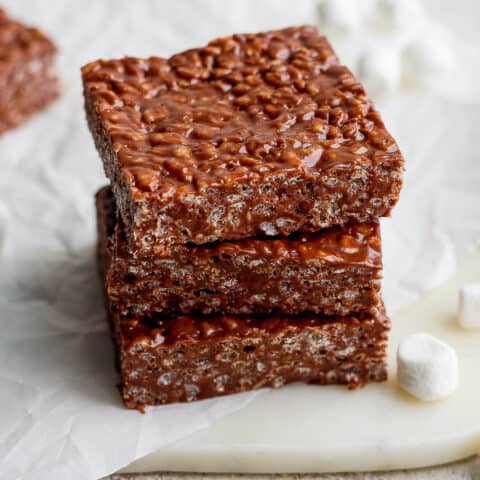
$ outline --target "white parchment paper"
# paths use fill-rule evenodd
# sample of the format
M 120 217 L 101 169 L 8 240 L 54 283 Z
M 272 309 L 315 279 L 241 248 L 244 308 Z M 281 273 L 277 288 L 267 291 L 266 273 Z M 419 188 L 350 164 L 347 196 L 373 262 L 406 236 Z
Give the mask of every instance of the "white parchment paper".
M 245 0 L 238 2 L 215 0 L 136 1 L 122 0 L 8 0 L 3 2 L 14 16 L 40 25 L 54 37 L 60 49 L 58 65 L 63 84 L 63 96 L 53 107 L 24 126 L 0 138 L 0 478 L 7 480 L 92 480 L 112 472 L 142 456 L 210 424 L 213 420 L 241 408 L 256 394 L 247 394 L 183 405 L 168 406 L 149 410 L 145 415 L 124 409 L 115 387 L 116 375 L 95 261 L 95 218 L 93 193 L 106 182 L 84 119 L 78 67 L 98 57 L 169 55 L 175 51 L 205 43 L 209 38 L 235 31 L 251 31 L 312 22 L 315 2 L 279 0 Z M 455 268 L 457 257 L 474 246 L 480 235 L 480 158 L 475 144 L 480 137 L 479 96 L 472 95 L 476 83 L 463 80 L 461 91 L 433 94 L 404 92 L 383 100 L 381 106 L 387 124 L 398 139 L 407 160 L 408 171 L 403 196 L 393 218 L 384 221 L 385 282 L 384 291 L 390 311 L 413 302 L 421 290 L 445 281 Z M 476 68 L 466 47 L 462 52 L 471 71 Z

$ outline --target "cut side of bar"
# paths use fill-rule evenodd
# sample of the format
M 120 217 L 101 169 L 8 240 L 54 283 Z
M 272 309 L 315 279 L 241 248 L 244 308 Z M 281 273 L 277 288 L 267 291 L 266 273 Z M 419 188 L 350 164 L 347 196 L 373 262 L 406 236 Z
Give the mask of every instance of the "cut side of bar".
M 318 315 L 282 316 L 244 315 L 199 316 L 186 315 L 170 317 L 159 314 L 146 314 L 142 316 L 126 317 L 116 314 L 114 304 L 110 303 L 110 320 L 121 377 L 121 391 L 126 407 L 143 410 L 146 406 L 191 401 L 266 387 L 278 388 L 290 382 L 303 382 L 323 384 L 344 384 L 351 388 L 357 388 L 371 381 L 382 381 L 387 378 L 386 361 L 387 340 L 390 323 L 381 304 L 373 311 L 343 317 Z M 111 260 L 112 224 L 99 221 L 99 263 L 102 276 L 108 270 Z
M 190 50 L 168 58 L 99 60 L 82 67 L 87 120 L 113 190 L 124 223 L 131 254 L 137 256 L 165 251 L 175 244 L 191 243 L 199 244 L 258 236 L 289 235 L 294 232 L 313 232 L 336 225 L 344 225 L 353 221 L 366 222 L 388 215 L 397 201 L 402 184 L 403 160 L 401 153 L 362 86 L 347 68 L 341 65 L 327 40 L 313 27 L 306 26 L 256 34 L 236 35 L 212 41 L 206 47 Z
M 114 197 L 109 187 L 105 187 L 97 193 L 97 209 L 100 223 L 108 223 L 112 229 L 112 258 L 106 276 L 108 295 L 120 315 L 142 315 L 152 311 L 170 314 L 210 314 L 219 313 L 234 314 L 267 313 L 294 314 L 306 312 L 340 315 L 368 311 L 380 302 L 381 244 L 378 222 L 337 227 L 314 234 L 298 234 L 292 238 L 262 239 L 257 238 L 203 245 L 176 245 L 169 255 L 138 259 L 130 255 L 124 233 L 121 218 L 117 215 Z
M 56 49 L 52 42 L 41 31 L 26 26 L 9 18 L 4 10 L 0 10 L 0 79 L 2 86 L 0 90 L 0 134 L 24 122 L 34 113 L 44 108 L 54 100 L 59 95 L 59 84 L 53 69 L 53 63 Z

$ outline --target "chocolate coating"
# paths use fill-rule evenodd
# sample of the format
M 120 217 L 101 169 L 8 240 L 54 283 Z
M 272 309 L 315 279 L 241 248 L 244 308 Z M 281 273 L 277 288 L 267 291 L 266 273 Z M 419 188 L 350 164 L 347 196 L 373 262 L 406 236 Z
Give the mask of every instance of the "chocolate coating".
M 314 27 L 299 27 L 257 34 L 236 35 L 212 41 L 206 47 L 190 50 L 166 59 L 155 57 L 144 59 L 98 60 L 82 68 L 88 122 L 112 185 L 134 255 L 161 251 L 176 243 L 202 243 L 261 235 L 287 235 L 297 231 L 309 232 L 355 220 L 364 222 L 388 214 L 397 200 L 402 181 L 403 160 L 397 146 L 362 87 L 348 69 L 340 64 L 327 40 Z
M 161 257 L 134 258 L 130 255 L 124 235 L 121 219 L 116 216 L 114 199 L 109 187 L 105 187 L 97 193 L 97 208 L 100 223 L 110 224 L 112 238 L 110 267 L 106 274 L 108 294 L 118 312 L 124 315 L 138 315 L 150 312 L 191 313 L 224 313 L 237 314 L 278 312 L 292 314 L 308 311 L 318 313 L 346 315 L 353 312 L 367 311 L 378 304 L 380 297 L 381 260 L 381 243 L 378 223 L 354 224 L 341 228 L 337 227 L 314 234 L 299 234 L 291 238 L 263 239 L 253 238 L 198 246 L 190 244 L 174 246 L 170 255 Z

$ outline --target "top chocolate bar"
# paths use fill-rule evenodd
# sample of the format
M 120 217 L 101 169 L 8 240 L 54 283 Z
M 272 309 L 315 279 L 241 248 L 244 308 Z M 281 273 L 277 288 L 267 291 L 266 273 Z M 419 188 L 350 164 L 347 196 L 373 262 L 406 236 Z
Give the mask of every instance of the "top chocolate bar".
M 402 183 L 403 157 L 359 81 L 339 61 L 327 40 L 313 27 L 306 26 L 255 34 L 235 35 L 210 42 L 206 47 L 189 50 L 169 58 L 98 60 L 82 68 L 87 118 L 126 227 L 132 255 L 156 253 L 175 243 L 202 243 L 260 235 L 287 235 L 295 231 L 310 232 L 353 220 L 363 222 L 388 214 L 398 198 Z

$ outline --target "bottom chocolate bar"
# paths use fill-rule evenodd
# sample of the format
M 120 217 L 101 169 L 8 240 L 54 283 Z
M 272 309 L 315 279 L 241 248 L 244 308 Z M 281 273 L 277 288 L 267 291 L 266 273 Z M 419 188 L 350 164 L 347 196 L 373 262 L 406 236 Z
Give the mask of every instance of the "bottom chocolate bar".
M 277 388 L 292 382 L 305 382 L 323 384 L 346 384 L 353 389 L 370 381 L 386 380 L 385 354 L 389 322 L 380 311 L 377 318 L 360 319 L 351 317 L 327 319 L 319 316 L 293 317 L 252 317 L 222 316 L 207 318 L 184 316 L 169 319 L 150 317 L 124 319 L 117 316 L 113 318 L 114 336 L 121 369 L 123 398 L 127 407 L 141 409 L 145 406 L 195 400 L 256 389 L 266 386 Z
M 369 381 L 382 381 L 386 379 L 386 347 L 390 323 L 382 305 L 370 312 L 347 317 L 315 315 L 287 316 L 185 316 L 167 317 L 163 315 L 151 314 L 138 317 L 124 317 L 111 313 L 110 320 L 117 352 L 117 360 L 121 374 L 121 390 L 126 407 L 142 410 L 145 406 L 190 401 L 251 390 L 266 386 L 277 388 L 291 382 L 303 382 L 323 384 L 346 384 L 351 388 L 359 387 Z M 103 276 L 109 263 L 112 228 L 105 220 L 99 222 L 99 253 L 100 269 Z

